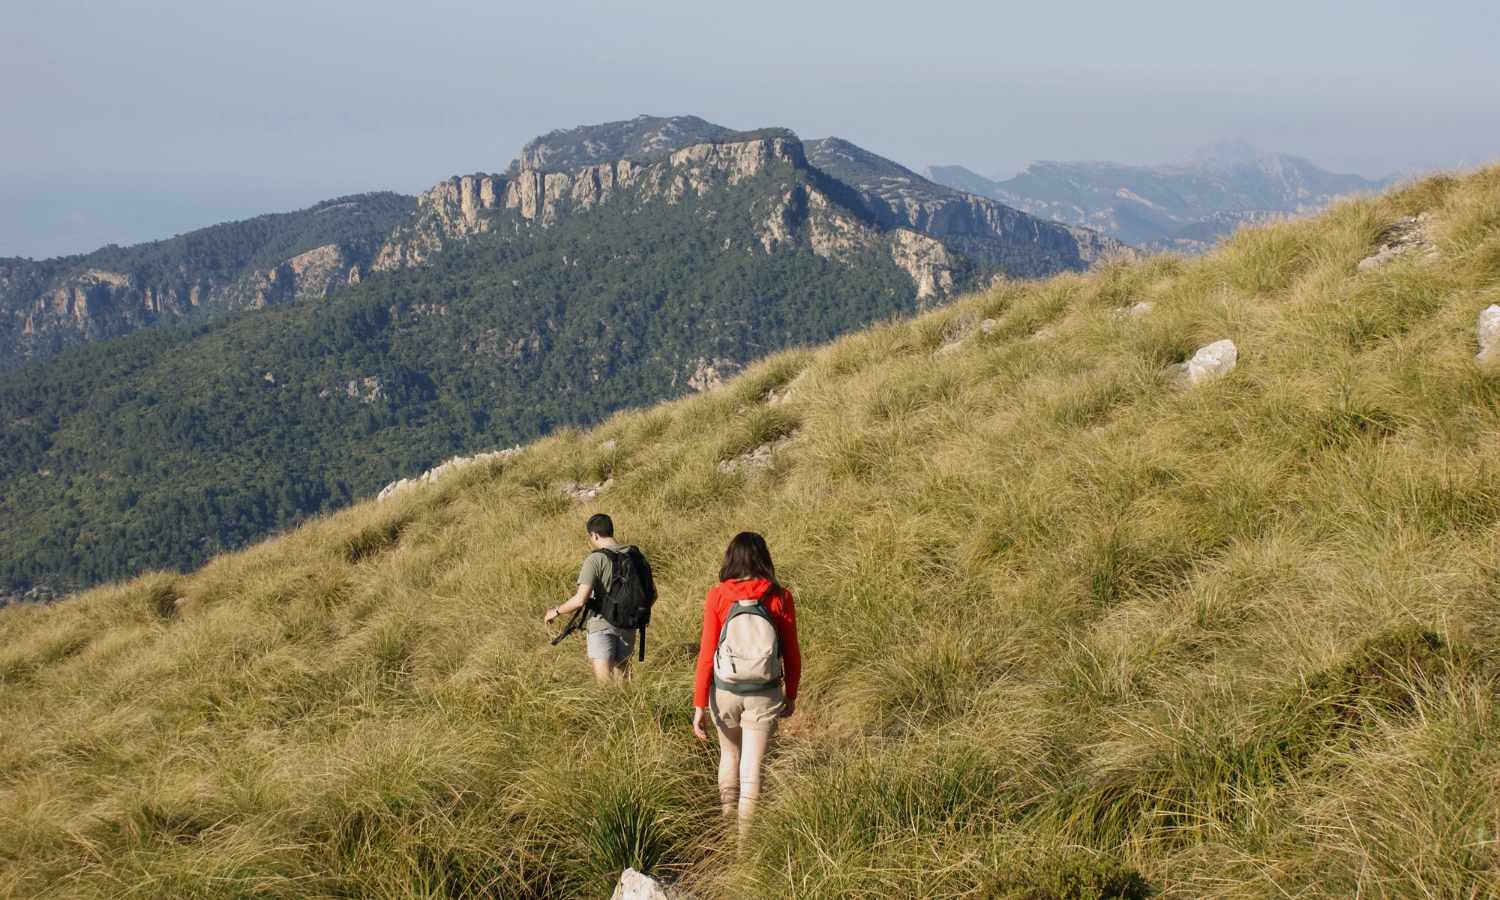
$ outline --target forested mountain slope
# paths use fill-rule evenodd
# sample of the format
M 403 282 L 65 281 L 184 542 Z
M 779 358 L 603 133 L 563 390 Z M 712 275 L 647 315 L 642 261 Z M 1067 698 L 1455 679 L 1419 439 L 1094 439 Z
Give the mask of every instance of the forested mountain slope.
M 871 215 L 859 191 L 810 164 L 797 137 L 784 129 L 717 133 L 720 139 L 674 147 L 670 141 L 700 140 L 699 128 L 656 120 L 591 127 L 533 141 L 522 156 L 577 162 L 569 169 L 455 177 L 437 185 L 367 254 L 365 276 L 313 304 L 290 304 L 84 348 L 0 377 L 0 593 L 60 592 L 155 567 L 187 567 L 314 513 L 330 511 L 454 454 L 535 437 L 558 425 L 592 423 L 610 412 L 704 388 L 751 360 L 789 346 L 821 341 L 893 314 L 911 312 L 999 274 L 1037 274 L 1084 267 L 1093 261 L 1068 231 L 1047 242 L 1027 231 L 980 238 L 994 252 L 972 253 L 925 222 L 890 222 Z M 588 163 L 566 141 L 628 157 Z M 622 143 L 616 125 L 636 137 Z
M 1007 282 L 915 319 L 879 325 L 821 348 L 777 353 L 716 390 L 549 435 L 516 453 L 318 520 L 186 575 L 155 573 L 51 605 L 0 609 L 0 894 L 21 897 L 606 897 L 624 865 L 675 877 L 699 897 L 1485 897 L 1500 883 L 1500 656 L 1500 378 L 1475 329 L 1500 298 L 1500 168 L 1339 205 L 1321 217 L 1242 231 L 1202 259 L 1155 257 L 1033 283 Z M 804 669 L 797 714 L 783 728 L 752 837 L 737 853 L 718 819 L 714 758 L 689 732 L 693 655 L 703 600 L 729 538 L 742 528 L 763 531 L 797 603 Z M 661 590 L 647 659 L 623 688 L 592 687 L 578 643 L 549 647 L 539 617 L 573 586 L 587 515 L 602 509 L 651 557 Z M 358 373 L 366 333 L 403 348 L 442 314 L 357 323 L 389 305 L 371 296 L 336 351 Z M 1180 364 L 1225 339 L 1238 349 L 1229 371 Z M 608 483 L 592 501 L 574 501 L 567 485 Z M 261 361 L 224 370 L 248 391 Z M 689 215 L 707 242 L 751 237 L 718 231 Z M 468 301 L 432 288 L 451 318 Z M 230 327 L 213 335 L 225 353 L 242 343 Z M 537 262 L 529 278 L 575 271 Z M 334 314 L 331 303 L 274 315 Z
M 391 193 L 373 193 L 337 198 L 297 212 L 270 215 L 208 227 L 169 239 L 128 247 L 111 246 L 83 255 L 43 260 L 0 259 L 0 371 L 11 369 L 31 359 L 47 358 L 69 346 L 116 337 L 146 327 L 208 318 L 237 310 L 314 298 L 359 280 L 390 231 L 414 209 L 414 198 Z
M 393 269 L 316 303 L 269 309 L 187 329 L 159 330 L 87 348 L 0 377 L 0 571 L 11 585 L 85 583 L 160 566 L 187 566 L 315 511 L 333 509 L 458 452 L 534 438 L 559 424 L 594 421 L 611 411 L 706 386 L 745 362 L 787 346 L 818 341 L 918 305 L 918 284 L 894 260 L 911 246 L 933 250 L 934 259 L 908 258 L 912 267 L 934 266 L 926 280 L 965 278 L 964 263 L 917 235 L 871 228 L 818 190 L 816 174 L 800 164 L 800 145 L 781 140 L 708 146 L 702 155 L 635 171 L 627 186 L 576 213 L 562 200 L 488 213 L 497 228 L 454 244 L 419 267 Z M 547 227 L 527 227 L 546 215 Z

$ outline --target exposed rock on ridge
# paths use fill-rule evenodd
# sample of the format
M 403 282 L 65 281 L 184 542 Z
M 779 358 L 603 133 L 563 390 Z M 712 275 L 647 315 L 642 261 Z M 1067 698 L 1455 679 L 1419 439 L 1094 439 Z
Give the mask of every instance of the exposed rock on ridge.
M 1376 253 L 1361 260 L 1357 265 L 1358 271 L 1369 271 L 1381 268 L 1402 257 L 1415 256 L 1420 259 L 1434 259 L 1438 252 L 1432 238 L 1430 213 L 1423 213 L 1417 216 L 1402 218 L 1387 228 L 1382 232 Z
M 91 268 L 65 277 L 43 293 L 26 309 L 17 311 L 20 336 L 35 337 L 56 331 L 71 331 L 91 339 L 111 336 L 132 330 L 130 326 L 160 317 L 178 317 L 210 304 L 226 309 L 260 308 L 277 303 L 322 298 L 333 289 L 360 281 L 359 267 L 348 260 L 340 246 L 331 243 L 294 256 L 271 268 L 255 270 L 226 283 L 210 276 L 155 284 L 127 273 Z
M 765 212 L 753 212 L 759 252 L 770 253 L 805 245 L 822 257 L 843 260 L 858 251 L 880 246 L 912 279 L 922 300 L 953 289 L 964 264 L 941 242 L 897 224 L 886 227 L 865 220 L 822 190 L 799 140 L 777 131 L 753 139 L 695 144 L 667 151 L 656 162 L 642 163 L 622 159 L 558 172 L 523 168 L 508 175 L 470 176 L 445 180 L 419 198 L 416 221 L 399 229 L 378 253 L 374 268 L 384 270 L 420 265 L 449 244 L 494 228 L 499 213 L 513 214 L 518 223 L 547 227 L 570 215 L 626 195 L 636 202 L 660 201 L 673 205 L 690 195 L 703 196 L 721 187 L 739 185 L 779 165 L 792 178 Z
M 451 178 L 439 183 L 418 197 L 412 220 L 397 227 L 376 254 L 371 267 L 374 271 L 387 271 L 421 265 L 450 242 L 489 230 L 492 219 L 485 214 L 495 209 L 497 200 L 505 185 L 504 175 L 466 175 Z
M 511 458 L 522 452 L 520 445 L 506 449 L 476 454 L 472 456 L 452 458 L 418 476 L 389 483 L 378 493 L 377 500 L 382 501 L 396 494 L 420 485 L 434 483 L 462 469 L 478 464 L 501 461 Z
M 756 250 L 769 254 L 806 246 L 825 258 L 848 261 L 856 254 L 877 247 L 910 276 L 921 300 L 953 291 L 966 276 L 990 271 L 1030 277 L 1083 268 L 1128 249 L 1115 240 L 1087 229 L 1046 222 L 996 202 L 943 187 L 839 138 L 805 144 L 783 128 L 737 133 L 694 117 L 642 118 L 553 132 L 527 143 L 504 175 L 465 176 L 444 181 L 419 198 L 415 220 L 397 230 L 380 250 L 374 268 L 385 270 L 421 265 L 447 245 L 496 228 L 502 216 L 511 216 L 515 225 L 553 226 L 566 216 L 627 195 L 634 201 L 677 203 L 689 195 L 703 196 L 720 187 L 737 185 L 781 165 L 792 175 L 768 207 L 755 207 Z

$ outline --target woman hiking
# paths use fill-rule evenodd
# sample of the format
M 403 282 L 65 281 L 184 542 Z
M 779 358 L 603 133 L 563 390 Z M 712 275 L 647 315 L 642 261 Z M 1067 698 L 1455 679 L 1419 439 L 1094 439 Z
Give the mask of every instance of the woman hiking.
M 776 582 L 774 566 L 765 540 L 759 533 L 743 532 L 735 536 L 727 548 L 717 583 L 706 596 L 695 684 L 693 730 L 698 739 L 707 741 L 704 718 L 711 714 L 721 750 L 718 781 L 723 816 L 737 815 L 739 837 L 744 839 L 759 796 L 763 759 L 780 718 L 792 715 L 799 684 L 801 664 L 792 594 Z

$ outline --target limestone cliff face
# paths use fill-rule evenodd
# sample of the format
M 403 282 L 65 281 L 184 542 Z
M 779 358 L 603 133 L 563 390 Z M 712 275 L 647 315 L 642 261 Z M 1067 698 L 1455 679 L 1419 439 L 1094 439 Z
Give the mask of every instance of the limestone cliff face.
M 422 265 L 447 246 L 495 228 L 501 214 L 512 215 L 516 224 L 546 228 L 567 217 L 615 200 L 675 204 L 690 196 L 708 196 L 718 189 L 741 184 L 779 166 L 786 179 L 777 192 L 750 210 L 756 241 L 750 250 L 769 254 L 806 246 L 825 258 L 849 260 L 853 254 L 874 248 L 885 253 L 911 277 L 922 300 L 952 290 L 963 263 L 942 244 L 893 216 L 890 225 L 861 216 L 821 189 L 799 139 L 777 133 L 750 139 L 701 143 L 662 152 L 654 163 L 623 159 L 551 171 L 527 167 L 524 162 L 547 158 L 543 153 L 524 154 L 508 175 L 466 176 L 444 181 L 420 197 L 414 222 L 398 229 L 379 251 L 373 269 L 386 270 Z
M 570 213 L 590 209 L 624 193 L 638 201 L 663 200 L 673 204 L 689 193 L 704 194 L 719 186 L 738 184 L 778 162 L 805 168 L 800 142 L 782 137 L 733 143 L 696 145 L 674 150 L 653 164 L 621 159 L 558 172 L 522 167 L 508 175 L 461 176 L 443 181 L 419 197 L 414 221 L 397 229 L 377 253 L 372 269 L 384 271 L 421 265 L 447 246 L 493 228 L 497 211 L 511 211 L 521 222 L 547 227 Z
M 504 190 L 505 177 L 497 175 L 465 175 L 444 180 L 418 197 L 416 210 L 411 220 L 397 228 L 381 247 L 371 265 L 373 271 L 386 271 L 421 265 L 435 253 L 440 252 L 449 241 L 460 240 L 490 229 L 491 218 L 486 214 L 496 208 L 497 199 Z
M 988 199 L 962 194 L 955 196 L 886 198 L 875 196 L 868 197 L 872 209 L 883 224 L 892 227 L 906 227 L 937 238 L 963 237 L 996 242 L 1013 246 L 1031 246 L 1069 260 L 1084 268 L 1124 249 L 1119 242 L 1091 230 L 1046 221 Z
M 0 372 L 76 344 L 115 337 L 156 325 L 283 303 L 316 300 L 360 280 L 384 238 L 413 211 L 416 199 L 387 192 L 341 197 L 300 210 L 211 226 L 167 239 L 129 247 L 109 246 L 85 255 L 44 260 L 0 259 Z
M 225 311 L 322 298 L 331 290 L 358 282 L 361 273 L 337 244 L 328 244 L 293 256 L 276 265 L 231 278 L 177 272 L 177 277 L 146 278 L 130 273 L 97 268 L 85 268 L 61 275 L 33 294 L 34 299 L 14 306 L 16 347 L 16 363 L 27 356 L 28 345 L 45 338 L 94 340 L 120 335 L 162 319 L 181 318 L 206 305 Z M 0 288 L 15 298 L 26 287 L 15 278 L 0 282 Z
M 955 286 L 955 273 L 959 268 L 958 262 L 943 243 L 919 232 L 898 228 L 891 234 L 891 251 L 894 262 L 911 276 L 917 287 L 918 300 L 924 300 L 950 292 Z
M 645 165 L 625 160 L 587 166 L 568 172 L 545 172 L 524 168 L 507 182 L 504 208 L 516 210 L 523 220 L 549 226 L 571 211 L 588 209 L 627 191 L 640 201 L 661 200 L 674 204 L 690 193 L 702 195 L 724 185 L 736 185 L 756 175 L 775 163 L 785 163 L 795 168 L 806 168 L 806 161 L 799 141 L 781 137 L 741 142 L 700 144 L 673 151 L 662 161 Z

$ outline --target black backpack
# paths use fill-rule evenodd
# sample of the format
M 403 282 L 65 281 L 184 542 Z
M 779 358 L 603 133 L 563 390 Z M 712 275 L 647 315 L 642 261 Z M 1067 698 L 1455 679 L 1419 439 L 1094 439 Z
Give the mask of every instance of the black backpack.
M 650 619 L 651 608 L 657 597 L 650 566 L 642 553 L 634 545 L 620 550 L 604 549 L 596 551 L 608 554 L 612 562 L 612 576 L 608 585 L 595 584 L 587 605 L 590 612 L 601 616 L 612 626 L 623 629 L 637 629 L 639 633 L 639 659 L 643 661 L 645 653 L 645 631 Z

